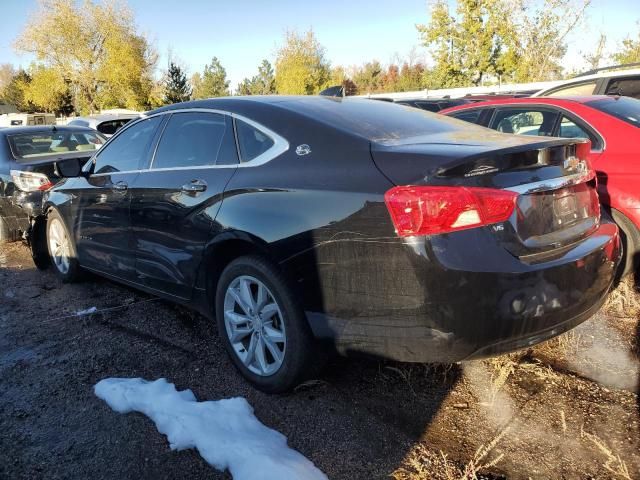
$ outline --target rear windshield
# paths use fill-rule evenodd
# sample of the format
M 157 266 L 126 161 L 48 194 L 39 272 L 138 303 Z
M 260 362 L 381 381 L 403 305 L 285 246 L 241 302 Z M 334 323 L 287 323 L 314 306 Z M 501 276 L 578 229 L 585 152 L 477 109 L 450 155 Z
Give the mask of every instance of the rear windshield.
M 346 99 L 322 97 L 321 101 L 313 102 L 313 104 L 302 102 L 296 103 L 296 110 L 320 121 L 363 137 L 371 141 L 385 144 L 404 143 L 409 139 L 444 132 L 478 128 L 448 117 L 423 110 L 387 102 L 375 101 L 368 99 Z
M 640 100 L 629 97 L 618 97 L 614 98 L 601 99 L 593 101 L 586 102 L 586 105 L 611 115 L 639 128 L 640 126 Z
M 44 132 L 24 133 L 7 136 L 13 153 L 16 158 L 25 159 L 64 154 L 74 152 L 92 152 L 100 148 L 106 140 L 101 135 L 91 132 L 55 131 Z

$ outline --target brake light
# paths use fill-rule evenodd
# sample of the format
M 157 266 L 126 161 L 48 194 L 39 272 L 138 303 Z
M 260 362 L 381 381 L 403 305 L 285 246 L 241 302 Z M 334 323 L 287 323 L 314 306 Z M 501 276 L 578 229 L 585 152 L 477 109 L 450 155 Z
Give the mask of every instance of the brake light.
M 19 190 L 27 192 L 44 191 L 50 188 L 54 185 L 45 174 L 33 172 L 11 170 L 10 174 L 13 182 Z
M 429 186 L 398 186 L 385 193 L 385 201 L 398 235 L 404 237 L 408 236 L 441 234 L 498 223 L 508 220 L 514 210 L 518 193 L 496 189 L 455 186 L 451 187 Z

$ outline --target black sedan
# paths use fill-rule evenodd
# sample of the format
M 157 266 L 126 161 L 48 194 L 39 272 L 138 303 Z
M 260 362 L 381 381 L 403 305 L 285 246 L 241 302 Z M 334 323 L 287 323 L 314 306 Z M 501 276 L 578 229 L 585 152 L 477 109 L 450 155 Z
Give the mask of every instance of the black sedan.
M 54 162 L 63 159 L 82 163 L 89 159 L 97 149 L 105 143 L 106 138 L 92 129 L 81 127 L 51 126 L 30 126 L 0 129 L 0 244 L 22 238 L 30 231 L 30 218 L 41 214 L 41 206 L 40 202 L 43 191 L 49 188 L 59 180 L 54 170 Z
M 411 362 L 449 362 L 487 356 L 528 346 L 560 334 L 590 317 L 599 309 L 611 285 L 621 253 L 617 226 L 601 216 L 593 172 L 584 160 L 589 144 L 565 139 L 517 138 L 417 109 L 363 99 L 275 96 L 202 100 L 165 107 L 125 126 L 80 170 L 63 165 L 59 168 L 66 179 L 45 194 L 46 240 L 56 272 L 66 281 L 76 280 L 82 268 L 184 304 L 216 320 L 220 336 L 238 370 L 257 387 L 270 392 L 288 390 L 320 365 L 318 345 L 329 345 L 343 353 L 358 352 Z

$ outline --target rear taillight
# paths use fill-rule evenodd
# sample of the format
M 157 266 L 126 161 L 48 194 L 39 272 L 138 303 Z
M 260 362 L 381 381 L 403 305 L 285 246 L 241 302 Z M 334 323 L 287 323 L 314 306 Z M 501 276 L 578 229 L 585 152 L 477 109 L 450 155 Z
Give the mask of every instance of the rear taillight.
M 18 189 L 27 192 L 43 191 L 50 188 L 54 185 L 45 174 L 33 172 L 11 170 L 11 174 L 12 180 Z
M 518 193 L 495 189 L 455 186 L 451 187 L 429 186 L 398 186 L 385 193 L 385 201 L 398 235 L 405 237 L 409 236 L 441 234 L 498 223 L 508 220 L 514 210 Z

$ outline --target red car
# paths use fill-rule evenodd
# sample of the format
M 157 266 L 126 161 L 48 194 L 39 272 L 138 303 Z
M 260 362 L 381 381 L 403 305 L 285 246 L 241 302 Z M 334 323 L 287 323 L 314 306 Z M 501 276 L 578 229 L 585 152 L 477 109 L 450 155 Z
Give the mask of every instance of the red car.
M 625 257 L 622 264 L 623 274 L 632 272 L 640 260 L 640 100 L 628 97 L 608 96 L 512 98 L 475 103 L 444 109 L 439 113 L 511 134 L 590 139 L 592 146 L 590 160 L 598 175 L 598 190 L 602 204 L 609 210 L 622 231 L 625 250 Z

